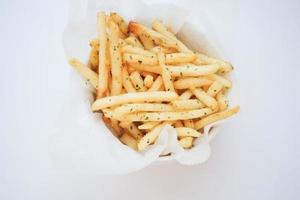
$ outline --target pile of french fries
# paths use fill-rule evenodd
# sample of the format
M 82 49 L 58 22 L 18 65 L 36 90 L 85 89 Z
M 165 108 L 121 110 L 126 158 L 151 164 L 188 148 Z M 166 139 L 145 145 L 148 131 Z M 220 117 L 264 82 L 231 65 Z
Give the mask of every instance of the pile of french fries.
M 127 24 L 121 16 L 114 12 L 107 16 L 105 12 L 98 12 L 97 17 L 97 23 L 98 37 L 90 41 L 91 50 L 87 66 L 76 58 L 70 59 L 69 64 L 87 80 L 95 90 L 95 100 L 91 107 L 94 112 L 102 111 L 103 115 L 103 121 L 122 142 L 135 150 L 142 151 L 155 142 L 164 126 L 168 124 L 174 127 L 177 131 L 179 144 L 185 149 L 192 148 L 194 139 L 203 136 L 203 128 L 208 125 L 231 116 L 239 111 L 239 106 L 228 109 L 227 91 L 232 87 L 232 82 L 223 76 L 232 71 L 234 67 L 229 63 L 191 50 L 173 34 L 171 30 L 163 25 L 160 21 L 154 21 L 151 28 L 132 21 Z

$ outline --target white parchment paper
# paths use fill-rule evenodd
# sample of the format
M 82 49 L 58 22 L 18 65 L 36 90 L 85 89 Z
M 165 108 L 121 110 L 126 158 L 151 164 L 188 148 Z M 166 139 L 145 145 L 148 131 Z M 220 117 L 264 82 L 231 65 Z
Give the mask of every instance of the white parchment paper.
M 143 152 L 137 152 L 122 144 L 118 139 L 113 136 L 101 120 L 100 115 L 92 113 L 90 108 L 91 102 L 91 95 L 90 88 L 79 75 L 70 68 L 70 73 L 69 92 L 64 100 L 65 104 L 59 117 L 58 126 L 59 130 L 51 136 L 50 149 L 53 163 L 68 170 L 74 170 L 81 173 L 106 174 L 118 174 L 129 173 L 143 168 L 158 160 L 175 160 L 182 164 L 189 165 L 199 164 L 204 162 L 209 158 L 211 151 L 209 143 L 218 131 L 218 125 L 213 125 L 213 130 L 209 131 L 211 126 L 206 127 L 204 137 L 198 138 L 195 142 L 195 147 L 190 150 L 185 150 L 180 147 L 177 140 L 175 129 L 170 126 L 165 127 L 155 145 L 152 145 Z M 178 32 L 178 36 L 184 41 L 193 49 L 215 56 L 220 57 L 220 53 L 216 51 L 217 47 L 214 41 L 218 41 L 210 30 L 207 21 L 203 20 L 201 26 L 189 22 L 188 14 L 196 15 L 173 5 L 147 5 L 138 0 L 113 1 L 91 0 L 75 0 L 70 2 L 69 20 L 63 36 L 63 43 L 67 59 L 75 57 L 87 62 L 89 50 L 89 40 L 96 37 L 96 16 L 97 12 L 103 10 L 108 12 L 115 11 L 119 13 L 127 20 L 135 20 L 150 26 L 153 19 L 158 19 L 171 28 L 174 32 Z M 171 156 L 161 158 L 158 156 L 171 153 Z M 201 19 L 205 18 L 200 13 L 197 13 Z

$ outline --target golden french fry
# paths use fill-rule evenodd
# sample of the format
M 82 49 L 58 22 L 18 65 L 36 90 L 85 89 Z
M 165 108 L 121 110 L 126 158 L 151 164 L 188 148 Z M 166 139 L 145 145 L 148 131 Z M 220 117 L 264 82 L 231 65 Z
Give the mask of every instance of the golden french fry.
M 191 120 L 184 120 L 184 122 L 183 120 L 184 126 L 189 128 L 194 129 L 194 121 L 190 119 Z
M 179 97 L 178 99 L 181 100 L 186 100 L 190 99 L 193 95 L 193 93 L 189 90 L 185 90 Z
M 135 47 L 143 48 L 143 46 L 140 42 L 136 37 L 132 35 L 133 36 L 130 36 L 124 40 L 126 43 Z
M 151 38 L 147 37 L 144 35 L 139 35 L 139 40 L 140 38 L 142 45 L 143 43 L 144 48 L 148 50 L 152 49 L 155 45 L 154 46 L 154 41 L 151 40 Z
M 98 85 L 98 75 L 92 70 L 86 66 L 81 62 L 78 60 L 74 58 L 73 58 L 69 60 L 69 64 L 84 77 L 87 81 L 88 82 L 96 89 L 97 89 Z
M 154 48 L 150 49 L 150 52 L 158 54 L 156 53 L 166 53 L 164 54 L 176 53 L 177 51 L 175 49 L 171 48 L 167 48 L 159 46 L 155 46 L 157 47 L 152 47 Z
M 110 18 L 118 25 L 121 32 L 126 35 L 128 34 L 128 26 L 124 19 L 121 16 L 114 12 L 113 12 L 111 13 L 110 14 Z
M 193 119 L 202 117 L 212 113 L 212 110 L 209 108 L 204 108 L 202 109 L 192 110 L 188 111 L 184 111 L 164 112 L 150 112 L 152 113 L 146 112 L 142 112 L 125 115 L 126 120 L 131 121 L 163 121 L 180 120 Z
M 155 91 L 159 91 L 160 89 L 163 85 L 163 81 L 161 76 L 158 76 L 155 81 L 154 81 L 152 85 L 148 90 L 148 92 Z
M 169 54 L 166 54 L 166 64 L 172 65 L 173 64 L 179 64 L 192 62 L 197 58 L 195 54 L 193 53 L 173 53 Z
M 233 68 L 231 64 L 227 62 L 214 58 L 208 56 L 204 54 L 198 53 L 197 54 L 197 59 L 193 62 L 198 65 L 215 64 L 219 64 L 219 72 L 222 73 L 227 73 L 233 70 Z
M 98 47 L 92 46 L 89 56 L 88 66 L 94 71 L 97 73 L 98 71 L 99 60 L 98 53 L 99 53 L 98 51 Z
M 203 103 L 207 106 L 211 108 L 214 111 L 216 111 L 218 107 L 218 103 L 217 102 L 214 98 L 210 96 L 205 92 L 202 89 L 198 88 L 196 89 L 191 89 L 191 90 L 196 97 Z
M 151 129 L 160 123 L 159 121 L 155 121 L 151 122 L 146 122 L 141 125 L 138 126 L 139 129 L 143 130 L 147 130 Z
M 127 130 L 130 134 L 132 136 L 137 140 L 140 140 L 143 136 L 143 134 L 137 127 L 134 123 L 127 123 L 121 122 L 120 125 L 122 128 L 127 129 Z
M 143 111 L 154 111 L 159 112 L 172 111 L 174 110 L 172 106 L 167 104 L 157 103 L 138 103 L 136 104 L 125 104 L 121 106 L 116 108 L 114 111 L 114 118 L 119 118 L 121 119 L 123 115 L 130 113 L 138 112 Z
M 148 75 L 144 78 L 144 85 L 148 88 L 150 88 L 152 86 L 153 82 L 153 77 L 154 76 Z
M 132 68 L 136 69 L 134 70 L 149 72 L 157 74 L 161 74 L 161 67 L 159 66 L 144 65 L 136 64 L 130 64 L 129 66 Z
M 137 54 L 125 53 L 123 55 L 123 62 L 131 64 L 149 65 L 156 65 L 158 64 L 157 57 L 150 57 Z
M 238 106 L 235 107 L 221 112 L 215 113 L 209 116 L 205 117 L 201 119 L 196 122 L 195 123 L 195 129 L 198 130 L 208 125 L 217 121 L 222 120 L 231 116 L 235 114 L 239 111 L 240 107 Z
M 105 12 L 99 12 L 97 16 L 98 32 L 98 39 L 100 44 L 102 44 L 99 47 L 99 57 L 98 76 L 98 97 L 102 97 L 106 90 L 107 90 L 108 84 L 108 74 L 109 72 L 108 67 L 106 64 L 106 48 L 107 44 L 106 25 L 106 17 Z
M 223 85 L 223 86 L 227 88 L 231 88 L 232 86 L 232 85 L 231 81 L 219 75 L 215 74 L 211 74 L 206 76 L 205 77 L 213 81 L 217 81 Z
M 165 55 L 161 53 L 159 53 L 158 56 L 159 64 L 161 68 L 162 73 L 162 77 L 165 89 L 168 91 L 175 91 L 173 84 L 173 80 L 172 80 L 170 72 L 168 71 L 165 65 Z
M 173 48 L 177 49 L 178 48 L 176 42 L 173 40 L 143 25 L 136 22 L 132 22 L 132 20 L 129 24 L 129 30 L 136 35 L 141 36 L 139 35 L 143 35 L 146 37 L 153 39 L 155 44 L 159 44 L 165 47 Z
M 195 138 L 191 137 L 184 137 L 180 139 L 179 142 L 180 146 L 185 149 L 188 149 L 192 147 L 193 145 L 193 139 Z
M 167 66 L 168 71 L 170 72 L 171 76 L 178 77 L 187 76 L 191 77 L 195 77 L 212 74 L 218 71 L 218 65 L 214 64 L 210 64 L 212 65 L 194 66 L 187 65 L 177 66 Z
M 175 128 L 183 127 L 183 123 L 181 121 L 177 120 L 177 122 L 176 120 L 174 124 Z
M 137 142 L 130 134 L 126 133 L 125 133 L 120 137 L 120 141 L 124 144 L 130 147 L 135 150 L 139 149 L 137 147 Z
M 135 88 L 133 86 L 131 81 L 130 80 L 129 75 L 127 69 L 127 67 L 123 67 L 122 70 L 122 82 L 125 89 L 127 93 L 132 93 L 136 92 Z
M 101 109 L 127 103 L 148 102 L 159 102 L 164 101 L 169 102 L 174 100 L 178 97 L 177 93 L 173 92 L 153 91 L 151 92 L 147 92 L 131 93 L 123 94 L 116 96 L 105 97 L 101 99 L 97 99 L 92 105 L 92 109 L 93 111 L 97 111 Z
M 131 73 L 129 77 L 133 85 L 137 91 L 146 91 L 146 88 L 144 86 L 144 82 L 142 78 L 139 73 L 140 72 L 134 71 L 135 72 Z
M 178 127 L 180 128 L 176 128 L 177 136 L 180 137 L 184 137 L 188 136 L 193 137 L 200 137 L 201 135 L 201 133 L 197 131 L 192 128 L 184 127 Z
M 226 110 L 228 106 L 228 100 L 226 96 L 224 95 L 222 91 L 221 91 L 216 95 L 217 103 L 218 101 L 219 110 L 222 111 Z
M 181 110 L 188 110 L 199 109 L 205 107 L 205 106 L 200 100 L 196 99 L 189 99 L 185 100 L 176 100 L 171 102 L 172 106 L 176 109 Z
M 209 80 L 211 79 L 203 78 L 183 78 L 174 82 L 174 85 L 175 89 L 186 89 L 194 87 L 201 87 L 207 85 L 211 85 L 213 81 Z
M 222 90 L 223 86 L 222 84 L 217 81 L 214 81 L 210 87 L 208 88 L 207 93 L 209 95 L 213 97 L 215 97 L 217 93 L 218 93 Z
M 125 45 L 127 46 L 123 46 L 121 49 L 122 53 L 127 53 L 136 54 L 144 56 L 152 57 L 156 57 L 156 55 L 155 54 L 151 52 L 138 47 L 136 47 L 129 45 Z
M 192 52 L 192 51 L 185 46 L 181 41 L 177 39 L 175 35 L 171 32 L 161 23 L 157 20 L 155 20 L 152 24 L 152 28 L 156 31 L 176 41 L 178 48 L 181 52 L 193 53 Z

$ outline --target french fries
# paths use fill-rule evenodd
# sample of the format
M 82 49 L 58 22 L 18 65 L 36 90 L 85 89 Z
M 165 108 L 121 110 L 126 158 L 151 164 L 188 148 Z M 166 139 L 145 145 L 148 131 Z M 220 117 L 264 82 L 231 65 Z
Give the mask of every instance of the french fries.
M 88 41 L 91 48 L 87 64 L 74 58 L 69 60 L 69 64 L 96 90 L 91 90 L 95 99 L 91 106 L 91 111 L 103 113 L 102 118 L 105 124 L 122 143 L 137 151 L 144 151 L 150 145 L 155 143 L 165 125 L 172 125 L 177 133 L 178 144 L 184 149 L 193 148 L 195 139 L 202 136 L 204 127 L 213 123 L 231 116 L 239 111 L 239 105 L 229 110 L 226 91 L 232 87 L 232 82 L 223 75 L 234 70 L 231 64 L 225 61 L 214 58 L 198 52 L 194 52 L 178 39 L 173 32 L 156 19 L 152 25 L 152 29 L 137 22 L 127 22 L 117 13 L 113 12 L 108 16 L 103 12 L 98 12 L 97 17 L 97 38 Z

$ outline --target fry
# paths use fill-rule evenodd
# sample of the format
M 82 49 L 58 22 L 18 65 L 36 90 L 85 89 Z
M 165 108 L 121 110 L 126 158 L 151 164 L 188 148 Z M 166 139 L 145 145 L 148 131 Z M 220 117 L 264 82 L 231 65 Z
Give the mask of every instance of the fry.
M 227 62 L 214 58 L 208 56 L 204 54 L 198 53 L 196 54 L 197 58 L 194 62 L 194 63 L 198 65 L 215 64 L 219 64 L 219 72 L 222 73 L 227 73 L 233 70 L 233 68 L 231 64 Z
M 120 141 L 124 144 L 130 147 L 135 150 L 139 149 L 137 147 L 137 142 L 130 134 L 126 133 L 125 133 L 120 137 Z
M 148 88 L 150 88 L 152 86 L 153 82 L 153 77 L 154 76 L 148 75 L 144 78 L 144 85 Z
M 131 73 L 130 77 L 129 75 L 131 81 L 133 85 L 137 91 L 146 91 L 146 88 L 144 86 L 144 82 L 141 76 L 140 76 L 139 72 L 135 71 L 136 72 Z
M 195 138 L 191 137 L 184 137 L 180 139 L 179 142 L 180 146 L 185 149 L 188 149 L 192 147 L 193 145 L 193 139 Z
M 97 99 L 92 105 L 92 109 L 93 111 L 97 111 L 101 109 L 109 107 L 127 103 L 146 102 L 156 102 L 167 101 L 167 102 L 175 100 L 178 96 L 175 92 L 174 92 L 152 91 L 154 92 L 147 92 L 131 93 L 123 94 L 116 96 L 105 97 L 101 99 Z
M 99 59 L 98 55 L 99 51 L 98 53 L 98 47 L 92 46 L 89 57 L 89 60 L 88 65 L 93 71 L 98 72 Z
M 158 56 L 159 64 L 161 68 L 162 73 L 162 77 L 165 89 L 168 91 L 175 91 L 172 80 L 170 73 L 167 69 L 165 65 L 165 55 L 161 53 L 159 53 Z
M 192 89 L 193 94 L 203 103 L 207 106 L 211 108 L 214 111 L 216 111 L 218 107 L 218 103 L 217 102 L 214 98 L 210 96 L 205 92 L 202 89 L 198 88 L 199 89 Z
M 151 49 L 155 46 L 153 41 L 149 38 L 144 35 L 140 35 L 139 38 L 141 41 L 141 42 L 143 45 L 145 49 L 149 50 Z
M 215 74 L 211 74 L 206 76 L 205 77 L 213 81 L 217 81 L 223 85 L 223 86 L 227 88 L 231 88 L 232 86 L 232 85 L 231 81 L 219 75 Z
M 185 127 L 178 127 L 180 128 L 176 128 L 177 136 L 180 137 L 190 136 L 191 137 L 200 137 L 201 135 L 201 133 L 191 128 Z
M 166 53 L 164 54 L 176 53 L 177 51 L 175 49 L 162 47 L 160 46 L 156 46 L 157 47 L 153 47 L 151 50 L 150 48 L 150 52 L 158 54 L 156 53 Z
M 161 76 L 158 76 L 155 81 L 154 81 L 152 85 L 148 90 L 148 92 L 154 91 L 158 91 L 163 85 L 163 81 Z
M 182 122 L 178 120 L 177 122 L 176 120 L 174 124 L 175 128 L 183 127 L 183 123 Z
M 129 45 L 125 45 L 127 46 L 123 46 L 121 49 L 122 53 L 126 53 L 137 54 L 144 56 L 152 57 L 153 55 L 153 57 L 157 56 L 155 54 L 151 52 L 138 47 L 136 47 Z
M 182 110 L 188 110 L 199 109 L 204 107 L 204 105 L 200 100 L 196 99 L 189 99 L 185 100 L 176 100 L 171 102 L 171 103 L 175 109 Z
M 166 54 L 166 64 L 172 65 L 173 64 L 187 63 L 192 62 L 197 58 L 195 54 L 193 53 L 173 53 L 169 54 Z
M 131 64 L 149 65 L 157 65 L 158 63 L 157 58 L 155 57 L 150 57 L 137 54 L 125 53 L 123 55 L 123 62 Z
M 140 129 L 143 130 L 147 130 L 151 129 L 160 123 L 161 122 L 155 121 L 151 122 L 146 122 L 143 124 L 137 127 Z
M 155 44 L 159 44 L 165 47 L 175 48 L 176 49 L 178 48 L 175 41 L 153 30 L 141 24 L 134 22 L 131 21 L 129 24 L 129 30 L 136 35 L 141 36 L 139 35 L 143 35 L 146 37 L 153 39 Z
M 143 134 L 137 127 L 134 123 L 127 123 L 121 122 L 120 125 L 122 128 L 127 129 L 131 136 L 135 138 L 136 140 L 140 140 L 143 136 Z
M 198 130 L 210 124 L 229 117 L 235 114 L 239 111 L 240 107 L 238 106 L 235 107 L 231 109 L 227 110 L 217 113 L 211 115 L 201 119 L 196 122 L 195 123 L 195 129 Z
M 117 120 L 113 119 L 111 119 L 111 126 L 115 132 L 116 136 L 120 136 L 122 134 L 121 131 L 119 124 L 119 122 Z
M 126 114 L 141 111 L 155 111 L 159 112 L 168 111 L 172 111 L 174 110 L 172 106 L 170 105 L 159 103 L 140 103 L 138 104 L 125 104 L 121 106 L 116 108 L 114 111 L 114 118 L 119 118 Z
M 223 111 L 227 109 L 228 105 L 228 100 L 226 96 L 221 92 L 220 92 L 216 95 L 217 103 L 218 101 L 219 111 Z
M 210 87 L 208 88 L 207 93 L 209 96 L 214 97 L 217 93 L 221 91 L 223 87 L 224 86 L 217 81 L 214 81 Z
M 194 124 L 193 120 L 189 119 L 191 120 L 184 120 L 183 122 L 185 127 L 187 127 L 193 129 L 194 128 Z
M 135 88 L 133 86 L 131 81 L 130 80 L 129 75 L 127 69 L 127 67 L 123 67 L 122 70 L 122 83 L 127 93 L 131 93 L 136 92 Z
M 96 89 L 97 89 L 98 85 L 98 75 L 92 70 L 86 66 L 81 62 L 78 60 L 74 58 L 73 58 L 69 60 L 69 64 L 84 77 L 87 81 L 88 82 Z
M 193 93 L 189 90 L 184 91 L 181 95 L 180 95 L 178 99 L 181 100 L 186 100 L 190 99 L 193 95 Z
M 102 97 L 104 93 L 107 89 L 108 85 L 108 76 L 109 70 L 108 72 L 108 67 L 106 64 L 106 48 L 107 44 L 106 25 L 106 17 L 105 12 L 99 12 L 97 17 L 98 29 L 98 36 L 99 44 L 101 44 L 99 47 L 99 57 L 98 76 L 98 97 Z
M 130 68 L 131 67 L 137 70 L 142 71 L 149 72 L 157 74 L 161 74 L 161 67 L 159 66 L 142 65 L 138 64 L 130 64 Z
M 210 64 L 212 65 L 194 66 L 187 65 L 177 66 L 167 66 L 168 70 L 172 76 L 177 77 L 187 76 L 191 77 L 195 77 L 212 74 L 216 72 L 218 69 L 218 65 L 214 64 Z
M 114 12 L 110 13 L 110 16 L 113 21 L 118 25 L 121 32 L 126 35 L 128 34 L 128 26 L 124 19 L 121 16 Z
M 122 68 L 121 54 L 119 45 L 118 30 L 119 29 L 117 25 L 112 21 L 110 20 L 108 24 L 109 26 L 110 31 L 109 34 L 109 47 L 111 62 L 111 66 L 112 84 L 111 95 L 117 95 L 121 93 L 122 87 Z
M 211 85 L 213 81 L 210 80 L 206 78 L 183 78 L 181 79 L 180 79 L 174 82 L 174 85 L 175 89 L 185 89 L 193 87 L 201 87 L 207 85 Z
M 135 47 L 143 48 L 143 46 L 138 39 L 134 36 L 131 36 L 125 39 L 125 41 L 126 43 Z
M 127 121 L 165 121 L 178 120 L 182 120 L 198 118 L 205 116 L 213 112 L 212 111 L 212 110 L 208 108 L 203 108 L 203 109 L 187 111 L 169 112 L 150 112 L 152 113 L 147 112 L 143 112 L 125 115 Z
M 185 46 L 181 41 L 177 39 L 175 35 L 171 32 L 161 23 L 157 20 L 155 20 L 152 24 L 152 28 L 158 32 L 176 41 L 177 43 L 177 45 L 180 51 L 183 52 L 192 53 L 192 51 Z

